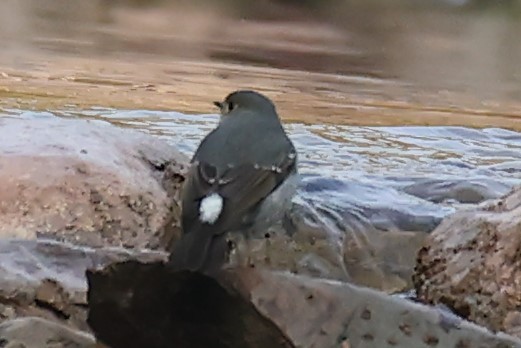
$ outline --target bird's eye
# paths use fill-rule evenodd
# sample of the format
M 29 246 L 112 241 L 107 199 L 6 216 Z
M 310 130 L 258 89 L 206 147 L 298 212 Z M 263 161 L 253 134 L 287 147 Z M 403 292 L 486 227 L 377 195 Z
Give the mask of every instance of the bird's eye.
M 230 102 L 228 104 L 228 112 L 232 111 L 235 107 L 236 105 L 234 103 Z

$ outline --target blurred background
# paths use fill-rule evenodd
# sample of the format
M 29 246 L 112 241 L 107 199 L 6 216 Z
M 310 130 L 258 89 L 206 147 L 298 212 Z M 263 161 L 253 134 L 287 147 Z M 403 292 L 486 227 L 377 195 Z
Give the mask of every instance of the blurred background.
M 24 105 L 23 95 L 29 91 L 51 93 L 51 98 L 31 102 L 62 106 L 66 103 L 123 107 L 138 107 L 200 112 L 210 111 L 208 101 L 222 96 L 235 87 L 249 87 L 273 93 L 290 120 L 319 117 L 327 111 L 320 121 L 336 123 L 360 123 L 359 117 L 346 116 L 346 110 L 367 117 L 364 122 L 371 124 L 392 124 L 396 123 L 490 125 L 518 128 L 511 116 L 518 115 L 521 96 L 521 2 L 516 0 L 352 0 L 169 1 L 165 0 L 5 0 L 0 3 L 0 80 L 12 78 L 2 95 Z M 99 90 L 97 97 L 83 92 L 90 88 Z M 167 95 L 160 98 L 140 90 Z

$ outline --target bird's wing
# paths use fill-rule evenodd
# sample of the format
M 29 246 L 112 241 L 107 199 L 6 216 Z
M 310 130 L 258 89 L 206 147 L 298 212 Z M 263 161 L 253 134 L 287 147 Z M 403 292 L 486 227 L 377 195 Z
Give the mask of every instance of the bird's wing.
M 183 236 L 176 244 L 170 256 L 170 264 L 176 269 L 188 269 L 194 271 L 207 271 L 211 268 L 219 268 L 226 258 L 227 245 L 223 233 L 230 231 L 248 227 L 253 221 L 254 213 L 261 202 L 273 191 L 295 170 L 296 162 L 294 156 L 288 156 L 282 163 L 268 168 L 250 164 L 246 164 L 228 169 L 220 176 L 216 168 L 206 163 L 194 162 L 189 173 L 183 189 L 183 210 L 182 214 Z M 201 221 L 199 208 L 202 199 L 214 193 L 220 195 L 223 200 L 222 210 L 217 220 L 211 224 Z
M 194 162 L 183 190 L 183 225 L 184 233 L 189 233 L 192 228 L 201 223 L 199 216 L 199 207 L 201 199 L 213 193 L 220 195 L 223 199 L 223 206 L 221 214 L 213 225 L 213 234 L 219 234 L 229 230 L 241 227 L 241 219 L 246 218 L 254 211 L 258 204 L 281 184 L 284 180 L 295 168 L 296 162 L 294 156 L 286 156 L 280 162 L 269 167 L 252 164 L 245 164 L 227 169 L 222 174 L 214 167 L 206 163 Z

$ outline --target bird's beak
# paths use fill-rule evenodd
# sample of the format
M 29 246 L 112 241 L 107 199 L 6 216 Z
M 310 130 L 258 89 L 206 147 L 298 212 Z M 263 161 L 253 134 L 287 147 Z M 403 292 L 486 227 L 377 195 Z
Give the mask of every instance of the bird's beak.
M 215 101 L 212 103 L 220 109 L 222 109 L 223 103 L 218 101 Z

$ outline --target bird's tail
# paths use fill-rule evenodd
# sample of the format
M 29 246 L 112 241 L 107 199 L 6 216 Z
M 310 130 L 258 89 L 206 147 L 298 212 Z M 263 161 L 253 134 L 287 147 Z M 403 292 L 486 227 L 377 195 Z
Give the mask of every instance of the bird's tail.
M 169 265 L 174 269 L 179 271 L 184 270 L 195 272 L 210 273 L 219 270 L 226 260 L 228 248 L 224 234 L 215 235 L 201 224 L 196 230 L 192 230 L 185 234 L 176 242 L 171 251 L 169 258 Z

